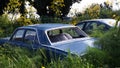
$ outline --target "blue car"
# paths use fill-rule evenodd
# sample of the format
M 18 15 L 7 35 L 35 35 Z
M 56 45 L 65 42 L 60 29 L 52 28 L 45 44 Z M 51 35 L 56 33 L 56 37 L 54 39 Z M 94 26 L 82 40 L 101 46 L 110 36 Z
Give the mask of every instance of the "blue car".
M 72 54 L 81 55 L 85 54 L 86 51 L 88 47 L 94 47 L 94 43 L 95 39 L 90 37 L 83 31 L 78 27 L 73 25 L 67 24 L 35 24 L 33 25 L 25 26 L 17 28 L 14 32 L 11 37 L 1 39 L 0 42 L 0 44 L 3 44 L 7 42 L 8 43 L 12 45 L 18 45 L 16 46 L 26 47 L 32 49 L 44 48 L 44 49 L 48 51 L 56 54 L 67 55 L 69 51 Z

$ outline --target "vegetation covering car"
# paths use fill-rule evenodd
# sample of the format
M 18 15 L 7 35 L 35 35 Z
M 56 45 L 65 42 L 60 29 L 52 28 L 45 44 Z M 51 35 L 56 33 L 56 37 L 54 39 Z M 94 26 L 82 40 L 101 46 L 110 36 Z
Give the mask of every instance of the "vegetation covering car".
M 92 31 L 96 29 L 102 29 L 102 31 L 107 31 L 111 28 L 115 26 L 117 21 L 114 19 L 93 19 L 89 20 L 85 20 L 80 22 L 75 25 L 78 26 L 84 31 L 88 34 L 91 34 Z M 119 21 L 117 26 L 120 26 L 120 25 Z
M 69 52 L 73 54 L 81 55 L 84 54 L 87 49 L 87 47 L 94 47 L 94 46 L 93 42 L 94 44 L 95 39 L 90 37 L 83 31 L 76 26 L 75 26 L 68 24 L 34 24 L 36 25 L 32 25 L 20 27 L 16 29 L 10 38 L 5 38 L 0 40 L 1 44 L 5 43 L 6 42 L 10 44 L 19 46 L 26 47 L 32 49 L 34 49 L 43 48 L 49 52 L 50 52 L 61 55 L 67 55 L 68 53 Z

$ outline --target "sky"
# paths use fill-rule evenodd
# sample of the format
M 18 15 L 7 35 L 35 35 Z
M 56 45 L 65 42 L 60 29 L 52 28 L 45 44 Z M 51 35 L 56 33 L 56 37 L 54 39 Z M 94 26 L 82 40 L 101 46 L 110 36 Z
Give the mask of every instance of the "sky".
M 68 12 L 68 17 L 71 17 L 75 15 L 75 13 L 83 12 L 85 9 L 89 7 L 93 4 L 104 4 L 102 3 L 107 2 L 112 5 L 113 5 L 112 9 L 115 10 L 116 10 L 120 9 L 120 0 L 83 0 L 79 3 L 74 3 L 71 7 L 71 9 L 69 13 Z M 118 3 L 119 3 L 119 6 L 115 4 Z

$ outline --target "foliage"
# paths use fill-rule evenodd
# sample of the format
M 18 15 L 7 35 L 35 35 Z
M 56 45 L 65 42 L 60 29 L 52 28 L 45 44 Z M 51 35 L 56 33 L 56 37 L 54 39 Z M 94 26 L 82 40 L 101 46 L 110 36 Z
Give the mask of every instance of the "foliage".
M 76 14 L 75 18 L 74 16 L 71 22 L 71 24 L 75 24 L 74 25 L 78 23 L 80 21 L 92 19 L 96 19 L 101 17 L 99 17 L 100 15 L 101 8 L 100 5 L 96 4 L 94 4 L 88 8 L 82 13 L 76 13 Z
M 3 11 L 6 6 L 7 8 L 7 5 L 9 1 L 10 0 L 0 0 L 0 15 L 1 15 L 5 12 Z
M 0 56 L 1 54 L 0 59 L 0 67 L 5 68 L 27 68 L 25 67 L 31 68 L 35 68 L 35 64 L 34 66 L 33 62 L 30 62 L 33 60 L 29 58 L 30 55 L 28 54 L 30 54 L 28 50 L 26 49 L 22 49 L 19 47 L 14 47 L 7 44 L 3 44 L 5 45 L 0 46 Z
M 107 65 L 108 63 L 108 66 L 113 67 L 119 67 L 120 63 L 119 65 L 120 57 L 120 44 L 119 46 L 120 40 L 120 34 L 119 36 L 120 32 L 120 28 L 115 28 L 111 30 L 105 34 L 105 35 L 101 37 L 97 43 L 97 46 L 98 44 L 101 48 L 101 50 L 105 52 L 108 56 L 106 59 L 107 59 L 106 62 Z
M 69 56 L 62 60 L 53 61 L 49 64 L 48 65 L 46 68 L 93 68 L 94 66 L 86 61 L 86 60 L 81 58 L 78 56 L 74 56 L 74 57 L 70 55 L 67 55 Z
M 114 13 L 116 13 L 116 11 L 112 11 L 112 9 L 108 9 L 108 8 L 103 7 L 100 9 L 100 13 L 98 14 L 100 14 L 99 18 L 113 18 Z
M 29 19 L 31 20 L 32 24 L 40 24 L 41 23 L 40 19 L 30 18 Z
M 25 6 L 25 1 L 29 1 L 31 5 L 32 5 L 37 9 L 37 13 L 41 16 L 54 16 L 52 17 L 59 16 L 60 18 L 63 17 L 67 17 L 65 16 L 69 13 L 70 7 L 74 2 L 78 2 L 81 0 L 33 0 L 35 1 L 31 0 L 10 0 L 4 1 L 0 0 L 0 5 L 1 5 L 0 9 L 1 7 L 0 12 L 1 16 L 3 14 L 3 10 L 4 10 L 9 13 L 14 13 L 12 14 L 20 12 L 22 16 L 24 16 L 26 12 L 25 8 L 24 4 Z
M 88 48 L 87 52 L 88 53 L 83 56 L 81 56 L 87 60 L 87 61 L 95 66 L 95 68 L 98 67 L 105 67 L 105 61 L 107 57 L 106 53 L 105 52 L 100 50 L 101 49 L 93 48 Z
M 74 16 L 70 22 L 71 24 L 76 25 L 77 23 L 78 22 L 79 22 L 78 18 L 75 17 Z
M 54 17 L 45 16 L 41 16 L 41 22 L 44 23 L 62 23 L 62 20 L 60 18 Z
M 60 17 L 63 17 L 67 15 L 70 9 L 70 7 L 72 4 L 73 3 L 78 1 L 80 0 L 34 0 L 33 5 L 37 10 L 37 13 L 41 16 L 53 16 L 54 17 L 56 15 L 60 15 Z M 56 3 L 57 3 L 57 4 L 56 5 Z
M 22 26 L 28 25 L 33 23 L 29 20 L 31 19 L 28 19 L 22 16 L 23 17 L 18 18 L 14 24 L 16 27 L 15 28 Z
M 51 2 L 51 6 L 50 7 L 53 12 L 55 12 L 55 16 L 61 16 L 62 14 L 62 13 L 60 9 L 65 6 L 64 4 L 64 0 L 54 0 Z
M 101 7 L 99 6 L 101 5 L 95 4 L 94 4 L 88 8 L 83 12 L 85 13 L 76 13 L 76 18 L 79 18 L 77 20 L 81 21 L 84 20 L 94 19 L 99 18 L 100 14 Z
M 24 48 L 10 45 L 6 44 L 5 44 L 1 46 L 0 47 L 0 67 L 5 68 L 39 68 L 43 67 L 48 68 L 80 68 L 78 67 L 87 68 L 93 68 L 94 66 L 86 61 L 86 60 L 83 59 L 78 56 L 71 57 L 73 56 L 69 55 L 67 56 L 69 57 L 67 57 L 62 60 L 58 59 L 59 60 L 51 60 L 51 62 L 43 62 L 42 60 L 48 61 L 47 60 L 42 58 L 42 55 L 44 55 L 44 52 L 40 49 L 36 50 L 38 51 L 31 50 Z
M 25 13 L 25 5 L 24 7 L 25 3 L 25 0 L 7 0 L 3 1 L 5 0 L 0 0 L 0 15 L 1 15 L 6 12 L 9 13 L 13 13 L 14 14 L 20 12 L 23 16 Z
M 0 37 L 4 37 L 12 35 L 10 34 L 13 33 L 13 32 L 17 27 L 24 26 L 32 24 L 36 24 L 40 23 L 39 19 L 29 18 L 24 17 L 22 16 L 14 21 L 10 21 L 8 18 L 8 15 L 6 14 L 2 14 L 4 15 L 0 16 Z
M 19 0 L 9 0 L 9 4 L 8 2 L 7 7 L 4 8 L 4 14 L 8 14 L 11 13 L 13 14 L 10 16 L 12 16 L 11 20 L 15 20 L 13 19 L 17 17 L 16 16 L 19 12 L 21 4 L 20 5 Z
M 16 20 L 14 24 L 13 24 L 15 28 L 22 26 L 26 26 L 27 25 L 40 23 L 40 21 L 36 19 L 32 18 L 27 18 L 23 16 L 22 16 Z
M 27 68 L 25 67 L 32 68 L 38 68 L 42 67 L 51 68 L 77 68 L 81 67 L 85 68 L 102 67 L 106 67 L 107 65 L 107 68 L 120 67 L 120 62 L 119 64 L 120 58 L 120 44 L 119 46 L 120 40 L 120 28 L 116 28 L 115 26 L 115 28 L 106 33 L 98 29 L 96 29 L 94 30 L 92 35 L 90 36 L 99 37 L 98 41 L 95 43 L 101 47 L 101 50 L 94 48 L 90 49 L 86 55 L 81 58 L 77 56 L 73 57 L 69 55 L 69 56 L 62 60 L 61 59 L 55 60 L 53 58 L 51 62 L 47 62 L 46 55 L 40 50 L 36 51 L 31 51 L 25 48 L 16 47 L 10 46 L 6 44 L 2 46 L 0 46 L 0 67 L 7 68 Z M 30 1 L 34 4 L 34 7 L 38 10 L 38 14 L 41 15 L 41 22 L 44 23 L 54 23 L 58 22 L 62 23 L 66 23 L 66 21 L 62 21 L 61 19 L 56 17 L 51 17 L 55 15 L 60 16 L 58 15 L 65 16 L 69 11 L 70 5 L 72 5 L 73 0 L 34 0 L 34 2 Z M 84 12 L 86 13 L 77 14 L 77 17 L 73 18 L 71 22 L 72 24 L 76 24 L 79 21 L 96 18 L 114 18 L 119 19 L 120 17 L 120 12 L 118 11 L 113 11 L 109 8 L 102 7 L 98 5 L 93 5 Z M 40 21 L 36 19 L 32 18 L 27 18 L 23 16 L 22 16 L 14 21 L 10 21 L 7 16 L 8 15 L 4 15 L 0 16 L 0 37 L 8 36 L 12 33 L 14 29 L 20 26 L 24 26 L 26 25 L 40 23 Z M 19 9 L 19 8 L 22 2 L 22 8 L 24 4 L 24 0 L 21 0 L 19 3 L 19 0 L 10 0 L 10 3 L 8 0 L 4 1 L 0 0 L 0 7 L 2 4 L 2 6 L 0 10 L 0 14 L 4 13 L 3 12 L 3 10 L 7 3 L 9 2 L 8 6 L 7 11 L 12 12 L 16 12 L 16 8 L 19 10 L 23 10 L 24 8 Z M 61 1 L 57 5 L 57 7 L 55 3 L 58 1 Z M 74 0 L 75 3 L 76 0 Z M 23 13 L 25 12 L 23 11 L 22 11 Z M 51 5 L 51 9 L 50 7 Z M 67 23 L 69 23 L 68 21 Z M 46 8 L 47 7 L 49 8 Z M 101 27 L 100 28 L 101 30 Z
M 19 11 L 22 15 L 23 16 L 24 16 L 26 12 L 25 5 L 25 1 L 28 1 L 26 0 L 19 0 L 20 5 L 21 3 L 19 10 Z
M 11 21 L 8 19 L 7 15 L 4 15 L 0 16 L 0 37 L 8 36 L 12 33 L 13 29 L 13 25 Z
M 88 15 L 90 19 L 94 19 L 98 18 L 100 14 L 99 15 L 100 11 L 100 5 L 96 4 L 97 5 L 93 5 L 85 11 L 85 14 L 89 14 Z
M 107 18 L 112 18 L 112 19 L 117 17 L 120 16 L 120 13 L 118 9 L 118 11 L 114 11 L 111 9 L 106 7 L 102 7 L 102 6 L 97 4 L 93 4 L 92 6 L 86 9 L 84 13 L 77 13 L 76 16 L 77 19 L 75 20 L 80 21 L 92 19 L 96 19 L 100 18 L 98 19 Z
M 8 2 L 6 9 L 5 7 L 5 11 L 9 13 L 13 13 L 18 12 L 21 4 L 20 5 L 19 0 L 10 0 L 9 4 Z

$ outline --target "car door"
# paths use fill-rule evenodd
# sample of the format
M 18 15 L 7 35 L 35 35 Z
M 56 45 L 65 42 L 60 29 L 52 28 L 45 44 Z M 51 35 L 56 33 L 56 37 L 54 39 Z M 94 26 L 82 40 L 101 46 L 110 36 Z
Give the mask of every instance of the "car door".
M 23 46 L 22 43 L 23 45 L 23 39 L 25 31 L 25 29 L 17 29 L 13 34 L 12 36 L 8 42 L 9 43 L 12 45 Z
M 28 29 L 27 29 L 24 36 L 23 40 L 24 44 L 23 45 L 28 48 L 32 49 L 36 49 L 39 45 L 39 43 L 36 30 Z

